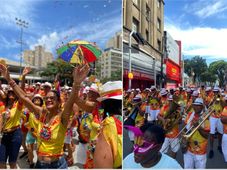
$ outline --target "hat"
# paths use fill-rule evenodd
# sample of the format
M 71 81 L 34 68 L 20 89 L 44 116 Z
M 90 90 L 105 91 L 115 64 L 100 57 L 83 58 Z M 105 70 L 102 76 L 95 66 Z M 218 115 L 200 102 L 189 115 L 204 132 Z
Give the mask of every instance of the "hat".
M 193 91 L 192 96 L 197 97 L 199 96 L 199 92 L 197 91 Z
M 187 93 L 191 93 L 192 92 L 190 88 L 187 88 L 186 91 Z
M 145 88 L 144 91 L 150 91 L 148 92 L 152 91 L 148 88 Z
M 224 100 L 227 100 L 227 95 L 225 95 Z
M 213 92 L 219 92 L 220 88 L 219 90 L 219 87 L 214 87 L 213 90 Z
M 39 98 L 43 100 L 43 97 L 39 94 L 35 94 L 32 99 L 33 100 L 35 98 Z
M 165 88 L 162 88 L 160 93 L 162 97 L 163 96 L 166 95 L 167 93 L 168 95 L 168 93 Z
M 171 95 L 169 95 L 168 98 L 169 101 L 172 101 L 173 100 L 173 96 Z
M 110 81 L 101 86 L 100 91 L 100 96 L 102 96 L 97 99 L 100 103 L 101 102 L 105 100 L 110 99 L 122 100 L 122 81 Z
M 43 87 L 50 87 L 51 88 L 52 87 L 51 83 L 47 82 L 46 81 L 43 85 Z
M 201 105 L 201 107 L 204 103 L 203 104 L 203 99 L 201 98 L 196 98 L 196 99 L 193 104 L 194 105 Z
M 205 91 L 207 92 L 211 90 L 211 87 L 206 87 Z
M 132 91 L 133 90 L 129 89 L 125 92 L 131 93 Z
M 151 86 L 150 90 L 151 89 L 152 90 L 156 90 L 156 87 L 155 86 Z
M 134 97 L 132 101 L 132 104 L 136 104 L 142 102 L 142 98 L 138 97 Z
M 89 89 L 89 91 L 91 91 L 99 94 L 99 90 L 97 84 L 93 83 L 92 83 Z
M 142 95 L 140 94 L 136 94 L 138 95 L 134 96 L 142 99 Z

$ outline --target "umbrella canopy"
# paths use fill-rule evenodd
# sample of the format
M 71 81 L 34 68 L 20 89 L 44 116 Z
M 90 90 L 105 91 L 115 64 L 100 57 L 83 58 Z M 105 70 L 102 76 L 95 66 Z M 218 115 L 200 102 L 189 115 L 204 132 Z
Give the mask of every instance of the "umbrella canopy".
M 94 43 L 87 42 L 87 41 L 74 40 L 68 43 L 69 44 L 64 45 L 57 49 L 57 53 L 64 61 L 72 63 L 76 63 L 80 64 L 84 62 L 94 62 L 97 58 L 101 56 L 102 52 Z

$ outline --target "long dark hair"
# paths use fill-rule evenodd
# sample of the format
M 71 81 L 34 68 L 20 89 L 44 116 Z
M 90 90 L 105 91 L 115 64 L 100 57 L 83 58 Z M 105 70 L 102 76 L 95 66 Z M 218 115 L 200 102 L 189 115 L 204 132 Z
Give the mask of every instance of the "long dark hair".
M 111 99 L 107 99 L 107 100 L 102 101 L 102 107 L 104 110 L 104 115 L 103 119 L 105 119 L 108 115 L 109 113 L 109 116 L 116 115 L 122 115 L 122 100 Z
M 10 91 L 12 90 L 8 91 L 6 96 L 5 103 L 6 108 L 9 104 L 10 99 L 9 98 L 9 93 L 14 93 L 15 99 L 14 103 L 16 101 L 18 101 L 18 97 L 17 96 L 14 92 L 15 91 Z

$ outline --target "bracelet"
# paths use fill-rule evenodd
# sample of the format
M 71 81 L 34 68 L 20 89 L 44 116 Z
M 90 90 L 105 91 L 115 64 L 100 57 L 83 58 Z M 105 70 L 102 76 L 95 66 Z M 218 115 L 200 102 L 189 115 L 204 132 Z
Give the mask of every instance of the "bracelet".
M 17 85 L 15 81 L 13 80 L 11 80 L 7 83 L 12 87 L 13 87 Z

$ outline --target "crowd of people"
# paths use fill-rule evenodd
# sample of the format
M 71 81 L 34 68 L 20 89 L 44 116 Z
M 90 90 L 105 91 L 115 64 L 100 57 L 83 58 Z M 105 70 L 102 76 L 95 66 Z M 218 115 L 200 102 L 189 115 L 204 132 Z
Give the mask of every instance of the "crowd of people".
M 79 143 L 85 147 L 86 160 L 83 164 L 83 168 L 121 168 L 122 164 L 122 81 L 110 81 L 102 85 L 90 81 L 90 85 L 84 86 L 82 82 L 87 78 L 90 68 L 88 64 L 75 67 L 73 71 L 73 83 L 72 87 L 66 86 L 60 87 L 59 83 L 56 79 L 54 83 L 46 82 L 44 83 L 26 84 L 26 77 L 29 73 L 30 69 L 26 67 L 21 76 L 21 81 L 17 84 L 11 77 L 7 66 L 0 63 L 0 71 L 1 75 L 7 82 L 7 84 L 0 84 L 0 130 L 1 134 L 0 157 L 0 169 L 6 169 L 8 163 L 11 168 L 17 168 L 17 161 L 24 157 L 28 157 L 27 161 L 30 168 L 49 169 L 67 168 L 76 162 L 73 162 L 75 154 L 73 154 L 77 148 L 75 143 L 72 139 L 76 132 Z M 19 157 L 19 152 L 22 146 L 24 152 Z M 37 153 L 37 162 L 34 162 L 34 153 Z
M 226 164 L 227 162 L 227 89 L 216 87 L 207 87 L 203 86 L 195 88 L 190 87 L 186 88 L 181 87 L 168 89 L 163 88 L 159 89 L 152 85 L 151 88 L 147 88 L 142 91 L 138 88 L 124 91 L 124 96 L 123 103 L 124 107 L 123 111 L 124 127 L 127 131 L 129 139 L 132 143 L 134 147 L 131 154 L 127 155 L 123 162 L 125 168 L 173 168 L 175 169 L 182 168 L 177 159 L 176 161 L 178 151 L 182 150 L 183 158 L 183 168 L 192 169 L 196 168 L 203 169 L 207 168 L 207 157 L 211 160 L 214 156 L 214 150 L 218 150 L 223 156 Z M 218 146 L 214 149 L 214 140 L 217 140 Z

